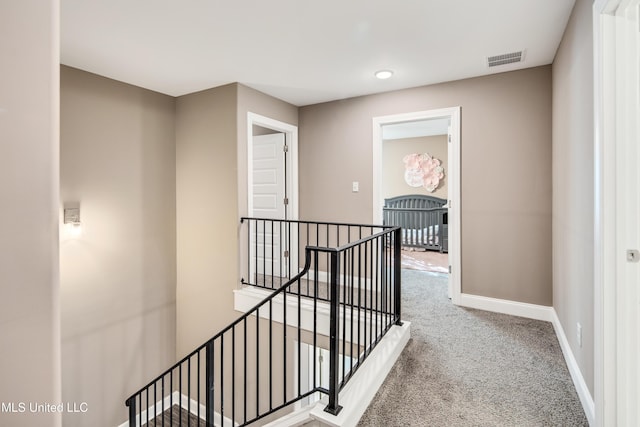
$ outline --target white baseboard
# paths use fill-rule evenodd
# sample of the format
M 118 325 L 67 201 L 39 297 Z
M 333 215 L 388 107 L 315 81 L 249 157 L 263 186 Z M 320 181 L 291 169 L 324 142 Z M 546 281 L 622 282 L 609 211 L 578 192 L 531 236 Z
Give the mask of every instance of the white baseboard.
M 462 293 L 460 297 L 459 305 L 465 307 L 506 314 L 538 320 L 552 322 L 552 307 L 526 303 L 493 298 L 473 295 Z
M 563 328 L 555 310 L 556 309 L 552 309 L 552 318 L 551 322 L 555 330 L 557 336 L 569 371 L 590 426 L 595 426 L 595 407 L 593 398 L 589 390 L 570 346 Z

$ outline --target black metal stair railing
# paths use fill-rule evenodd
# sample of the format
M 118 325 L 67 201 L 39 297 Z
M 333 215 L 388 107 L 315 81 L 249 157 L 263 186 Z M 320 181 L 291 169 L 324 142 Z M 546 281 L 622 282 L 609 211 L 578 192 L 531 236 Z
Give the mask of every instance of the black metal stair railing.
M 400 254 L 401 230 L 396 227 L 242 218 L 243 228 L 247 243 L 245 275 L 249 280 L 242 279 L 243 284 L 269 290 L 259 303 L 127 399 L 130 425 L 201 425 L 202 420 L 208 426 L 244 426 L 266 417 L 316 393 L 328 395 L 327 412 L 337 414 L 340 410 L 338 394 L 393 324 L 401 324 L 400 283 Z M 315 362 L 311 365 L 305 382 L 303 343 L 314 349 L 329 348 L 329 383 L 322 382 Z

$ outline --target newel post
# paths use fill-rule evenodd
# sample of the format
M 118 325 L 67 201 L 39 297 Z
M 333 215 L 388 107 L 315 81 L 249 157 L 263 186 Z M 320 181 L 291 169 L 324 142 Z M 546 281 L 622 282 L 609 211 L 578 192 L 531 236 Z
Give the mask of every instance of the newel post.
M 402 326 L 401 315 L 401 252 L 402 232 L 400 226 L 394 232 L 393 240 L 394 262 L 393 268 L 394 270 L 394 299 L 395 305 L 396 325 Z
M 128 406 L 129 411 L 129 426 L 132 427 L 136 426 L 136 399 L 135 395 L 126 400 L 126 406 Z
M 330 254 L 330 325 L 329 338 L 330 350 L 329 395 L 329 405 L 323 410 L 336 416 L 342 408 L 338 403 L 339 387 L 338 369 L 339 363 L 338 323 L 339 319 L 339 269 L 339 253 L 333 250 Z

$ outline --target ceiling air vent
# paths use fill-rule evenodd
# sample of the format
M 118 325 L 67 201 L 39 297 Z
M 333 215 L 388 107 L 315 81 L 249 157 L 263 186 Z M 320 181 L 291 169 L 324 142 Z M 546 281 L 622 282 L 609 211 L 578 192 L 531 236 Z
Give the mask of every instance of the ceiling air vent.
M 524 51 L 519 51 L 515 52 L 488 57 L 487 60 L 488 67 L 494 67 L 522 61 L 524 56 Z

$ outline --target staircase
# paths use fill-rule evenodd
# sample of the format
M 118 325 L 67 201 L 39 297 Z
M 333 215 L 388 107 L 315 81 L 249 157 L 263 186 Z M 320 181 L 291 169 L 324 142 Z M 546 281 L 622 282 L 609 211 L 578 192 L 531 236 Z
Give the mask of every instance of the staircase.
M 167 425 L 244 426 L 259 421 L 263 424 L 291 413 L 294 409 L 324 396 L 326 413 L 336 417 L 341 411 L 340 394 L 391 328 L 401 324 L 400 284 L 400 253 L 401 233 L 399 227 L 305 221 L 276 220 L 244 217 L 241 221 L 242 265 L 242 291 L 249 291 L 260 300 L 251 307 L 241 308 L 245 313 L 127 399 L 130 426 Z M 323 352 L 328 355 L 328 363 L 318 363 L 313 355 Z

